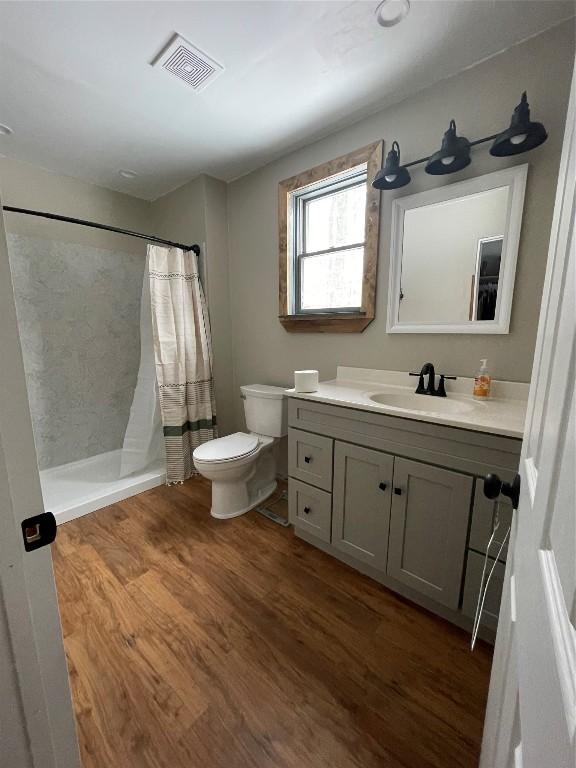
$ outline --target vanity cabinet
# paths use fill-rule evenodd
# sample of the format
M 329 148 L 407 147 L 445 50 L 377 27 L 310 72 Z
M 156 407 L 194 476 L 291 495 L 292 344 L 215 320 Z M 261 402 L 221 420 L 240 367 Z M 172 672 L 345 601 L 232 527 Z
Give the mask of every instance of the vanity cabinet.
M 518 466 L 521 440 L 291 397 L 289 404 L 289 515 L 298 536 L 340 559 L 393 590 L 469 630 L 474 617 L 484 556 L 495 518 L 495 504 L 484 497 L 482 487 L 483 476 L 493 471 L 510 482 Z M 490 639 L 496 626 L 506 554 L 502 551 L 487 598 L 481 634 Z M 501 526 L 498 540 L 511 520 L 510 506 L 500 503 Z M 489 553 L 495 555 L 499 547 L 495 543 Z
M 470 506 L 473 490 L 473 478 L 453 471 L 397 457 L 394 462 L 394 476 L 389 538 L 387 574 L 400 582 L 444 605 L 454 609 L 458 608 L 466 547 Z

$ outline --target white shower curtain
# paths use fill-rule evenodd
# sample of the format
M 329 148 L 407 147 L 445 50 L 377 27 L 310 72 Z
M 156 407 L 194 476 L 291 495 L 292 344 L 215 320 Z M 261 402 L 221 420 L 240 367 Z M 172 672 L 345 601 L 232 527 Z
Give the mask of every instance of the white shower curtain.
M 217 436 L 212 364 L 211 337 L 207 310 L 199 277 L 196 255 L 191 251 L 154 245 L 148 245 L 151 308 L 156 372 L 167 462 L 167 483 L 181 482 L 195 473 L 192 456 L 195 447 Z
M 156 376 L 151 311 L 149 271 L 149 257 L 147 257 L 142 289 L 140 316 L 140 345 L 141 349 L 139 371 L 121 456 L 121 478 L 149 468 L 152 464 L 164 461 L 164 445 Z

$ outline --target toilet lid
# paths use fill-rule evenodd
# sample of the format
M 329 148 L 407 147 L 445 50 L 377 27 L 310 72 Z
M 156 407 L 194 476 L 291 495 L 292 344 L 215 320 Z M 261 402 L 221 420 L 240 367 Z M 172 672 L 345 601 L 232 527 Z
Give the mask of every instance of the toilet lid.
M 254 435 L 241 432 L 237 432 L 228 436 L 211 440 L 199 446 L 194 450 L 193 455 L 195 460 L 207 462 L 215 462 L 231 460 L 237 458 L 248 455 L 256 450 L 258 446 L 258 437 Z

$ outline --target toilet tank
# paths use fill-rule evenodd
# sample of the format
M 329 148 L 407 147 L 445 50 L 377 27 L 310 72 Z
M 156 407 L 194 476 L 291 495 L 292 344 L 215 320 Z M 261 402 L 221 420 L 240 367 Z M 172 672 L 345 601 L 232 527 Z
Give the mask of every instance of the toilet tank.
M 251 432 L 270 437 L 281 437 L 287 434 L 287 405 L 286 390 L 280 387 L 258 384 L 240 386 L 244 404 L 244 410 L 247 429 Z

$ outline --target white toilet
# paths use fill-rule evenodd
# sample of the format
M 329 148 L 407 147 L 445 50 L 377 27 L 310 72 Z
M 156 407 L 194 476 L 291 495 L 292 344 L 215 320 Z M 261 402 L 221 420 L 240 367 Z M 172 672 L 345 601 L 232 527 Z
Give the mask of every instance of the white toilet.
M 211 515 L 216 518 L 223 519 L 239 516 L 256 506 L 273 493 L 276 488 L 276 449 L 279 438 L 287 434 L 286 391 L 280 387 L 255 384 L 241 387 L 246 423 L 249 433 L 240 432 L 206 442 L 195 449 L 193 455 L 194 465 L 201 475 L 212 481 L 212 502 Z

